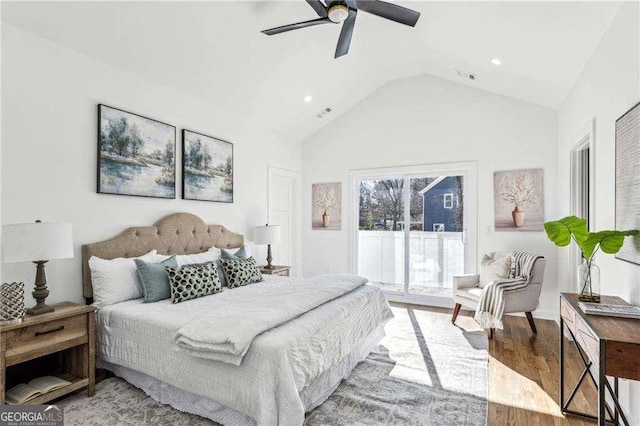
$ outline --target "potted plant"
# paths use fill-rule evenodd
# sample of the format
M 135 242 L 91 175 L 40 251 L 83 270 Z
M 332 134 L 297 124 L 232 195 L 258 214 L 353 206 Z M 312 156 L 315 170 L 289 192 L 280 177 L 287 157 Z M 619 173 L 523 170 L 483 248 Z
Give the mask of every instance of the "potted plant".
M 524 226 L 525 214 L 524 206 L 534 203 L 537 199 L 534 184 L 531 175 L 522 173 L 518 173 L 512 177 L 505 175 L 501 183 L 502 190 L 500 194 L 504 200 L 515 206 L 512 212 L 512 218 L 515 226 L 520 227 Z
M 586 219 L 579 218 L 575 216 L 569 216 L 556 221 L 545 222 L 544 227 L 548 238 L 558 246 L 563 247 L 569 245 L 573 239 L 581 250 L 584 261 L 578 268 L 578 285 L 579 299 L 582 301 L 600 303 L 600 274 L 598 266 L 593 262 L 594 256 L 599 250 L 608 254 L 616 254 L 623 245 L 625 237 L 638 235 L 638 230 L 619 231 L 615 230 L 608 230 L 596 232 L 589 232 Z
M 334 188 L 329 186 L 324 186 L 319 189 L 316 201 L 316 206 L 323 211 L 322 217 L 322 221 L 323 227 L 328 227 L 330 222 L 330 212 L 337 208 L 337 199 L 336 192 Z

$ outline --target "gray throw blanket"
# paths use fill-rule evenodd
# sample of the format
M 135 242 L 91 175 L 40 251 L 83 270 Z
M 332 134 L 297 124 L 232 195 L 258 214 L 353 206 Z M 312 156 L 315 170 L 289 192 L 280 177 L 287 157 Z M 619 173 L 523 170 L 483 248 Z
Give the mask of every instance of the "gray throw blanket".
M 474 317 L 480 326 L 485 329 L 494 328 L 503 329 L 502 319 L 505 305 L 504 298 L 505 291 L 511 291 L 523 288 L 528 285 L 530 276 L 534 265 L 537 260 L 543 258 L 542 256 L 526 252 L 513 252 L 511 262 L 511 271 L 509 279 L 499 280 L 490 283 L 484 288 Z

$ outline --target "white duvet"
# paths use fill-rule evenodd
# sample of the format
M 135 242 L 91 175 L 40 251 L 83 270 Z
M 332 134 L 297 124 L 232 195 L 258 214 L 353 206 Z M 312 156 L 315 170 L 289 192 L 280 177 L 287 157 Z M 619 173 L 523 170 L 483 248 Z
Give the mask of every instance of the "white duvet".
M 304 421 L 305 404 L 309 408 L 309 402 L 302 399 L 308 386 L 330 369 L 360 349 L 392 316 L 388 303 L 378 288 L 365 285 L 331 301 L 325 303 L 281 325 L 255 336 L 239 366 L 217 361 L 191 356 L 174 343 L 174 337 L 181 328 L 197 318 L 208 313 L 218 302 L 217 297 L 234 292 L 248 298 L 267 289 L 274 290 L 283 286 L 302 285 L 289 278 L 265 276 L 264 282 L 177 304 L 171 304 L 170 300 L 146 304 L 137 299 L 101 308 L 97 314 L 97 352 L 99 360 L 135 370 L 189 392 L 203 396 L 238 412 L 238 417 L 219 418 L 227 425 L 246 425 L 248 417 L 260 425 L 301 425 Z
M 272 287 L 266 286 L 256 286 L 234 289 L 227 289 L 223 293 L 212 298 L 209 311 L 192 320 L 177 331 L 174 342 L 183 350 L 196 357 L 221 361 L 236 365 L 240 364 L 254 338 L 264 332 L 289 321 L 321 305 L 346 294 L 365 284 L 367 280 L 359 276 L 343 274 L 317 276 L 308 280 L 291 279 L 288 285 Z

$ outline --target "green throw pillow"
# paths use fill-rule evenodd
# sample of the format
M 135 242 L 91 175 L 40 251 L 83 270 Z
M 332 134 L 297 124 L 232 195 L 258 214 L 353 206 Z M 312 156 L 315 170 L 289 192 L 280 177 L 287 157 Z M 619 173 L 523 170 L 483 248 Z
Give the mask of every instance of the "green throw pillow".
M 221 255 L 219 260 L 217 261 L 219 278 L 222 286 L 227 286 L 226 278 L 224 274 L 222 262 L 223 259 L 230 260 L 236 260 L 247 259 L 248 257 L 245 246 L 241 246 L 234 254 L 229 251 L 221 248 Z
M 138 276 L 143 288 L 144 300 L 145 303 L 157 302 L 171 297 L 169 282 L 169 277 L 165 267 L 177 267 L 177 263 L 175 255 L 166 259 L 160 263 L 151 263 L 136 259 L 134 260 L 136 264 Z
M 247 254 L 245 246 L 241 246 L 235 253 L 231 253 L 230 251 L 223 249 L 221 249 L 221 259 L 231 260 L 235 260 L 246 259 L 249 257 Z

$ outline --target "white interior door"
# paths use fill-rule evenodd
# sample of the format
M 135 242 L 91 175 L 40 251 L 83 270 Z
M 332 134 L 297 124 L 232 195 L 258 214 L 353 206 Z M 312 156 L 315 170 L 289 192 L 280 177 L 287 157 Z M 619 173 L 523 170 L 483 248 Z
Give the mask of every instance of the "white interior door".
M 292 266 L 292 274 L 296 276 L 299 269 L 299 229 L 298 225 L 299 211 L 299 173 L 273 167 L 269 167 L 268 176 L 268 206 L 269 210 L 268 219 L 270 225 L 281 225 L 281 243 L 273 246 L 272 250 L 275 264 Z

